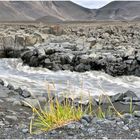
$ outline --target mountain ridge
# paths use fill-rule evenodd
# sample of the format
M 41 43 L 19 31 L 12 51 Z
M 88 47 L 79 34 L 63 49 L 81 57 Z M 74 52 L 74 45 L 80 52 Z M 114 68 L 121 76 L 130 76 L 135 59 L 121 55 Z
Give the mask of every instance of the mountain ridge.
M 97 9 L 89 9 L 81 6 L 70 1 L 0 1 L 0 21 L 28 21 L 47 22 L 51 22 L 72 21 L 84 21 L 105 20 L 127 20 L 129 21 L 134 20 L 140 20 L 140 1 L 113 1 L 101 8 Z

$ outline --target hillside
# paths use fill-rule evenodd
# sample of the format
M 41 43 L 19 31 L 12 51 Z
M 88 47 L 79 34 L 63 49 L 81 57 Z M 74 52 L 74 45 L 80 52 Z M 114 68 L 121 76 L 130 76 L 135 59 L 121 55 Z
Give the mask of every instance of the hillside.
M 92 19 L 94 15 L 92 10 L 82 7 L 72 2 L 68 1 L 28 1 L 0 1 L 0 21 L 23 21 L 34 20 L 39 19 L 43 21 L 46 19 L 47 21 L 48 19 L 51 21 L 56 21 L 63 20 L 61 21 L 72 20 L 85 20 Z

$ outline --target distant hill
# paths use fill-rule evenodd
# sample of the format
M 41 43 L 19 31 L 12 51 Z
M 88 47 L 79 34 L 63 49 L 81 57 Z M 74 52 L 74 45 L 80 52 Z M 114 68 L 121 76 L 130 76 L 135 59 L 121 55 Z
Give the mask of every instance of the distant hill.
M 76 20 L 89 20 L 93 19 L 94 13 L 92 10 L 82 7 L 70 1 L 0 1 L 0 21 L 30 21 L 34 20 L 47 21 L 59 21 Z
M 85 8 L 70 1 L 0 1 L 0 21 L 30 21 L 47 22 L 51 22 L 72 21 L 89 21 L 96 20 L 140 20 L 140 1 L 114 1 L 99 9 L 91 9 Z
M 136 20 L 134 19 L 139 20 L 140 18 L 140 1 L 114 1 L 101 8 L 96 11 L 96 17 L 95 15 L 96 20 Z

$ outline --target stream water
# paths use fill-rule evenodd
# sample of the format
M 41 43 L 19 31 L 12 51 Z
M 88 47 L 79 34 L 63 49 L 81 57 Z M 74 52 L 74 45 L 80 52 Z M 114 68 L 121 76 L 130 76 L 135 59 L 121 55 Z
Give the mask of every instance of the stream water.
M 4 80 L 6 84 L 7 83 L 10 83 L 16 87 L 19 87 L 30 90 L 34 95 L 39 95 L 43 94 L 47 92 L 48 84 L 50 88 L 50 89 L 54 91 L 59 94 L 60 94 L 66 90 L 70 90 L 69 94 L 77 95 L 81 93 L 87 95 L 89 94 L 94 96 L 102 94 L 104 90 L 108 95 L 112 95 L 117 93 L 124 92 L 128 90 L 132 90 L 140 96 L 140 77 L 131 76 L 113 77 L 109 75 L 102 72 L 97 71 L 93 71 L 82 73 L 73 72 L 67 71 L 62 71 L 54 72 L 44 68 L 34 68 L 27 66 L 23 65 L 21 60 L 19 59 L 0 59 L 0 78 Z

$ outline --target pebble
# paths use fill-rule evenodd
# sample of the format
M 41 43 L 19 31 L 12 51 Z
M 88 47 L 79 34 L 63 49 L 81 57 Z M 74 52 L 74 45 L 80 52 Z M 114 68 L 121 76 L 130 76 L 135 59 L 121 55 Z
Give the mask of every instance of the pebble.
M 39 102 L 42 103 L 46 103 L 47 99 L 46 101 L 46 97 L 38 97 Z
M 21 106 L 21 102 L 19 101 L 14 101 L 13 104 L 13 106 Z
M 124 122 L 122 121 L 118 122 L 117 121 L 117 125 L 120 127 L 124 126 Z
M 87 131 L 89 135 L 93 135 L 94 132 L 95 134 L 96 130 L 93 126 L 92 128 L 87 129 Z
M 0 112 L 0 116 L 4 116 L 6 114 L 4 112 Z
M 140 111 L 134 111 L 134 113 L 133 113 L 135 117 L 140 117 Z
M 85 119 L 81 119 L 80 121 L 84 126 L 88 126 L 89 124 Z
M 30 92 L 26 90 L 22 90 L 22 92 L 23 93 L 19 94 L 25 98 L 29 98 L 31 95 L 31 93 Z
M 0 121 L 0 126 L 4 126 L 5 124 L 4 125 L 3 121 Z
M 8 115 L 4 117 L 10 121 L 17 121 L 19 119 L 15 116 L 11 116 Z
M 3 85 L 4 85 L 4 81 L 0 79 L 0 84 Z
M 28 129 L 26 128 L 24 129 L 22 129 L 23 134 L 24 133 L 28 133 Z
M 129 127 L 125 125 L 124 127 L 123 125 L 123 129 L 127 131 L 128 129 L 129 131 Z
M 124 119 L 129 119 L 133 117 L 132 114 L 126 113 L 122 116 Z
M 74 123 L 70 123 L 72 124 L 68 124 L 66 127 L 69 129 L 75 129 L 75 127 L 76 127 Z
M 91 122 L 92 118 L 93 117 L 89 115 L 85 115 L 81 118 L 87 121 L 89 124 Z
M 0 103 L 1 103 L 5 102 L 1 99 L 0 98 Z

